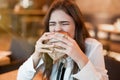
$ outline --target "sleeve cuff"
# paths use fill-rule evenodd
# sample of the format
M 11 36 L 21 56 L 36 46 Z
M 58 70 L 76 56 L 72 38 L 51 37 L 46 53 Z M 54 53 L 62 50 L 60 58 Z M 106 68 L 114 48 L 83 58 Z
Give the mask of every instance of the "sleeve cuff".
M 22 78 L 24 80 L 31 80 L 34 76 L 36 72 L 36 70 L 34 68 L 33 64 L 32 55 L 27 61 L 22 64 L 24 65 L 21 65 L 18 71 L 18 78 L 17 76 L 18 79 L 17 80 L 21 79 Z M 42 64 L 44 62 L 41 60 L 38 65 L 38 66 Z
M 94 68 L 91 62 L 89 60 L 88 63 L 77 73 L 72 75 L 72 77 L 77 78 L 75 79 L 88 80 L 88 79 L 91 80 L 98 80 L 96 79 L 97 77 L 96 78 L 97 73 Z

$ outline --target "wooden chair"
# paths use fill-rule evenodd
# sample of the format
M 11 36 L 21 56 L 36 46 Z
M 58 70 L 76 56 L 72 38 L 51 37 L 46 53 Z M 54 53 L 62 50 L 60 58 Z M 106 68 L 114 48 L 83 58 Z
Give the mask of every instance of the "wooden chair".
M 10 50 L 12 53 L 13 54 L 9 56 L 11 60 L 11 63 L 6 65 L 0 66 L 0 74 L 6 72 L 13 70 L 18 69 L 21 64 L 33 53 L 34 47 L 33 45 L 29 43 L 25 40 L 23 40 L 19 38 L 13 38 L 11 44 Z
M 120 80 L 120 74 L 119 76 L 120 72 L 120 68 L 119 70 L 120 66 L 120 62 L 116 60 L 115 59 L 108 56 L 105 56 L 105 64 L 106 68 L 108 71 L 109 80 Z

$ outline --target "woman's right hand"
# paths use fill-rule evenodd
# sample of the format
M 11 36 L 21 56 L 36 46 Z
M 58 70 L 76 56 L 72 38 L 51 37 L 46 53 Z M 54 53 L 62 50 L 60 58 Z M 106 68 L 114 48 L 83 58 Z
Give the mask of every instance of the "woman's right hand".
M 46 53 L 50 53 L 53 52 L 47 49 L 50 48 L 54 46 L 55 45 L 44 44 L 44 41 L 47 40 L 51 39 L 54 33 L 52 32 L 47 32 L 43 34 L 36 43 L 35 48 L 35 50 L 32 57 L 33 59 L 33 63 L 35 68 L 36 67 L 38 63 L 41 58 L 42 54 Z

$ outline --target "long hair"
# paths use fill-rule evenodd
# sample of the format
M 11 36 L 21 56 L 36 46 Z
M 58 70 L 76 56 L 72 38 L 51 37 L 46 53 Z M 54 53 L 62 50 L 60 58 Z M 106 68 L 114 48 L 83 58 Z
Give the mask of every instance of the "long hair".
M 49 32 L 49 22 L 52 12 L 56 10 L 61 10 L 63 11 L 70 16 L 71 16 L 74 21 L 75 25 L 75 34 L 74 39 L 77 43 L 83 52 L 85 53 L 85 40 L 87 37 L 91 37 L 90 36 L 87 30 L 83 21 L 83 18 L 80 10 L 74 0 L 55 0 L 50 7 L 48 12 L 45 17 L 44 22 L 45 32 Z M 47 72 L 46 76 L 49 78 L 51 73 L 52 67 L 52 63 L 51 63 L 50 67 L 45 69 L 45 73 Z M 47 58 L 48 60 L 49 55 L 48 57 L 46 53 L 45 55 Z M 47 63 L 48 66 L 48 63 L 50 64 L 50 62 L 44 62 L 46 63 L 45 64 Z M 76 64 L 75 62 L 74 69 L 75 70 Z M 77 71 L 73 71 L 75 72 Z M 52 62 L 52 59 L 51 61 Z M 48 70 L 50 71 L 47 71 Z

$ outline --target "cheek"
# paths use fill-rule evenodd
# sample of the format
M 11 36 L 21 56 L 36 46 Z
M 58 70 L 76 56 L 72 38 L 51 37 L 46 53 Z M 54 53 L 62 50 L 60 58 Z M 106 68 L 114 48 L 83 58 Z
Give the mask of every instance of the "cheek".
M 75 34 L 75 27 L 74 25 L 71 29 L 72 38 L 74 38 Z
M 75 34 L 75 29 L 72 29 L 70 32 L 72 38 L 74 38 Z
M 75 28 L 73 26 L 69 28 L 65 30 L 68 30 L 65 32 L 68 32 L 71 38 L 74 38 L 75 32 Z

